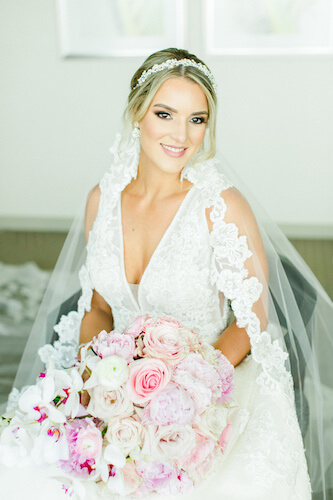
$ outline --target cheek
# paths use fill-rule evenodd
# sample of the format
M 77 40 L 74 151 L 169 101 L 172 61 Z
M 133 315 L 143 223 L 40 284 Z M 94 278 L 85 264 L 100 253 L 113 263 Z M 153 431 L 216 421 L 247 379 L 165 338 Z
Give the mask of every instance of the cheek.
M 191 141 L 193 145 L 199 146 L 201 145 L 204 139 L 206 131 L 206 127 L 198 127 L 198 128 L 191 131 Z

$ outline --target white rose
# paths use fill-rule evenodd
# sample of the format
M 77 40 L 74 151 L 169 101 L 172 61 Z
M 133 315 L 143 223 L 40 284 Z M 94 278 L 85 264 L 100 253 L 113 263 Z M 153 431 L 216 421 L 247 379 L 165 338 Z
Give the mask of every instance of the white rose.
M 109 443 L 118 447 L 128 456 L 131 452 L 133 450 L 142 445 L 145 431 L 141 423 L 133 418 L 124 418 L 120 419 L 114 419 L 109 421 L 107 430 L 105 437 Z
M 219 439 L 223 431 L 227 424 L 228 409 L 224 407 L 220 406 L 210 405 L 200 416 L 200 422 L 197 427 L 208 437 L 213 439 L 215 442 Z
M 159 460 L 177 459 L 191 452 L 196 443 L 195 432 L 191 425 L 187 425 L 183 426 L 174 424 L 172 425 L 158 427 L 151 425 L 148 426 L 142 451 L 143 456 Z
M 84 385 L 84 389 L 89 389 L 94 387 L 97 385 L 101 385 L 111 390 L 116 390 L 127 381 L 129 372 L 127 362 L 123 357 L 117 355 L 113 355 L 106 358 L 98 360 L 94 368 L 91 376 Z
M 90 400 L 87 409 L 88 413 L 96 417 L 106 420 L 122 415 L 127 417 L 133 414 L 134 410 L 132 402 L 130 401 L 124 388 L 121 387 L 116 390 L 110 390 L 102 386 L 96 386 L 88 391 L 90 396 Z

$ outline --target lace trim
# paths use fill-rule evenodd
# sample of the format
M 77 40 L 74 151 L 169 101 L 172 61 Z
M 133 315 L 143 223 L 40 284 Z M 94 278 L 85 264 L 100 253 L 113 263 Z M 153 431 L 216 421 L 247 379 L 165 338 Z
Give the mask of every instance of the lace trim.
M 246 236 L 240 235 L 238 227 L 233 223 L 227 223 L 224 219 L 226 214 L 227 206 L 221 194 L 224 188 L 223 183 L 214 192 L 215 197 L 210 215 L 213 226 L 210 236 L 210 241 L 213 249 L 212 278 L 212 284 L 216 283 L 218 288 L 230 302 L 236 318 L 236 323 L 239 328 L 245 328 L 250 338 L 252 358 L 261 365 L 262 371 L 256 380 L 261 387 L 261 392 L 265 394 L 277 393 L 283 390 L 289 397 L 293 398 L 291 374 L 287 372 L 284 362 L 288 356 L 282 349 L 277 340 L 272 343 L 269 333 L 265 331 L 261 332 L 259 319 L 252 310 L 253 305 L 259 298 L 264 288 L 256 276 L 247 277 L 249 274 L 244 264 L 246 260 L 252 256 L 252 252 L 248 248 Z

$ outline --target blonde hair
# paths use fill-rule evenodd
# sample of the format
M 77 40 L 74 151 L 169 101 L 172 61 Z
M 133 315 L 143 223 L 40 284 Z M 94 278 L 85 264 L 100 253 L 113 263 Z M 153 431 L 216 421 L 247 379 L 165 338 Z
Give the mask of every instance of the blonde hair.
M 205 65 L 201 60 L 186 50 L 173 48 L 169 48 L 154 53 L 147 58 L 134 75 L 131 81 L 131 90 L 128 99 L 128 104 L 124 113 L 125 130 L 128 132 L 132 129 L 134 121 L 139 121 L 144 117 L 156 93 L 162 84 L 170 78 L 175 77 L 189 78 L 200 86 L 207 99 L 208 107 L 208 111 L 209 147 L 208 151 L 204 151 L 204 142 L 202 146 L 202 154 L 196 159 L 202 161 L 215 156 L 216 150 L 215 134 L 216 126 L 216 115 L 217 97 L 212 83 L 207 75 L 197 67 L 181 65 L 152 74 L 139 86 L 138 81 L 144 71 L 151 69 L 156 64 L 160 64 L 171 59 L 189 59 Z

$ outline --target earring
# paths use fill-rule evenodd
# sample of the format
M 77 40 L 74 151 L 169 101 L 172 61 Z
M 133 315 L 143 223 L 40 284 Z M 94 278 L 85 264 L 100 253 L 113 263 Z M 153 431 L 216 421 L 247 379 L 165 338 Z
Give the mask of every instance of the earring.
M 138 122 L 134 122 L 134 127 L 132 133 L 132 139 L 135 141 L 140 140 L 140 131 L 139 124 Z

